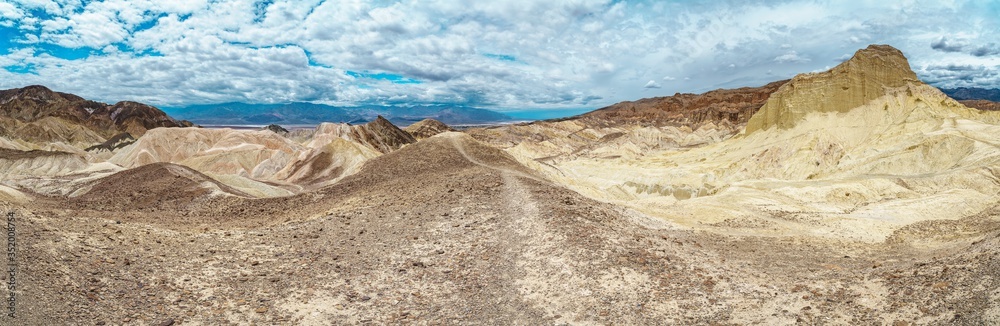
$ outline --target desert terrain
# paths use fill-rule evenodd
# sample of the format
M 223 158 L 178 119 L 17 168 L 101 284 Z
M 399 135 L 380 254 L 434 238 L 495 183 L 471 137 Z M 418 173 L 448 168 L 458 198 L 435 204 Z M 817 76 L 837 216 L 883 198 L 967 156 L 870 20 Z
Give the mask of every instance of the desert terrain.
M 0 212 L 13 212 L 16 229 L 16 319 L 0 316 L 0 325 L 352 325 L 356 324 L 643 325 L 789 325 L 793 324 L 984 325 L 1000 323 L 1000 116 L 988 103 L 963 104 L 919 80 L 899 49 L 873 44 L 829 71 L 803 74 L 767 85 L 624 102 L 572 118 L 458 131 L 430 119 L 402 129 L 381 117 L 367 124 L 325 123 L 313 129 L 205 129 L 171 118 L 154 107 L 132 102 L 105 104 L 36 86 L 0 91 Z

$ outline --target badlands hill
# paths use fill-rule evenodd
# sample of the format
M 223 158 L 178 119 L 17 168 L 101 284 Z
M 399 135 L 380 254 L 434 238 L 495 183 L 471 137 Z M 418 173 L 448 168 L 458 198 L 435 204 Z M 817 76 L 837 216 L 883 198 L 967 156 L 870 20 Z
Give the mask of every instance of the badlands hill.
M 759 87 L 748 87 L 728 90 L 720 89 L 701 94 L 677 94 L 673 96 L 644 99 L 631 102 L 623 102 L 574 117 L 499 127 L 470 129 L 466 131 L 478 140 L 503 148 L 511 148 L 510 152 L 529 165 L 545 165 L 551 162 L 582 157 L 601 159 L 638 156 L 648 151 L 702 146 L 729 138 L 741 132 L 747 122 L 776 90 L 788 81 L 782 80 Z
M 642 129 L 636 129 L 615 139 L 587 137 L 588 129 L 579 130 L 574 137 L 587 145 L 578 145 L 568 136 L 529 139 L 506 149 L 523 163 L 545 173 L 547 177 L 595 199 L 620 204 L 693 227 L 722 228 L 745 227 L 756 232 L 783 234 L 805 233 L 877 242 L 885 240 L 894 230 L 917 221 L 940 219 L 954 220 L 979 213 L 999 200 L 991 168 L 1000 158 L 995 150 L 998 114 L 968 108 L 916 79 L 902 53 L 888 46 L 874 46 L 858 51 L 853 58 L 826 72 L 800 75 L 779 87 L 747 124 L 745 134 L 687 149 L 675 144 L 639 147 L 634 140 L 621 144 L 615 142 Z M 670 135 L 659 128 L 652 136 L 662 139 Z M 583 156 L 579 148 L 591 150 Z
M 268 130 L 249 130 L 178 128 L 152 130 L 134 144 L 123 148 L 107 161 L 128 168 L 132 168 L 159 162 L 168 162 L 183 165 L 216 178 L 225 183 L 255 197 L 267 197 L 282 196 L 326 185 L 357 171 L 361 164 L 374 157 L 400 148 L 416 141 L 413 137 L 379 116 L 375 121 L 362 125 L 325 123 L 312 130 L 297 130 L 284 136 Z
M 952 224 L 974 239 L 954 248 L 912 249 L 904 235 L 937 234 L 931 224 L 900 232 L 895 243 L 873 244 L 822 240 L 816 238 L 739 236 L 678 229 L 676 224 L 582 196 L 547 180 L 506 153 L 459 133 L 444 133 L 370 160 L 360 171 L 328 187 L 290 197 L 254 199 L 224 195 L 207 197 L 197 174 L 173 165 L 152 165 L 126 178 L 105 178 L 80 200 L 17 208 L 23 222 L 18 231 L 27 235 L 22 246 L 51 249 L 32 252 L 31 264 L 23 264 L 18 284 L 37 290 L 22 294 L 19 319 L 37 323 L 71 323 L 79 320 L 151 324 L 188 323 L 222 324 L 433 323 L 465 324 L 658 323 L 713 324 L 859 323 L 863 322 L 980 323 L 1000 318 L 991 294 L 1000 268 L 998 225 L 987 215 L 978 217 L 979 224 Z M 138 193 L 135 201 L 124 197 L 144 189 L 127 186 L 132 183 L 150 182 L 149 192 L 177 186 L 186 190 L 163 196 L 168 205 L 144 213 L 153 198 Z M 78 206 L 95 202 L 88 196 L 136 205 L 129 209 Z M 206 201 L 174 209 L 158 209 L 180 201 L 187 192 Z
M 0 164 L 11 170 L 0 182 L 0 212 L 15 211 L 18 225 L 18 324 L 488 324 L 945 324 L 976 325 L 1000 322 L 1000 173 L 998 113 L 969 109 L 915 78 L 901 52 L 886 46 L 871 46 L 831 71 L 800 76 L 763 87 L 666 98 L 647 108 L 625 105 L 573 119 L 438 134 L 421 139 L 380 118 L 366 125 L 332 124 L 280 134 L 269 130 L 157 128 L 112 151 L 72 152 L 10 150 L 0 153 Z M 664 120 L 645 124 L 643 116 Z
M 83 194 L 72 198 L 71 202 L 82 209 L 97 209 L 107 211 L 136 211 L 181 210 L 196 204 L 192 201 L 203 201 L 213 196 L 239 196 L 248 197 L 248 195 L 221 183 L 204 174 L 187 167 L 170 163 L 154 163 L 116 173 L 96 180 L 82 189 Z
M 455 131 L 454 129 L 439 121 L 432 119 L 425 119 L 404 128 L 403 130 L 410 134 L 417 139 L 425 139 L 444 132 Z
M 191 126 L 191 122 L 174 120 L 158 109 L 141 103 L 125 101 L 112 105 L 87 100 L 75 95 L 53 91 L 43 86 L 30 86 L 22 88 L 0 91 L 0 136 L 36 144 L 59 143 L 85 147 L 105 142 L 109 138 L 122 133 L 128 133 L 134 137 L 141 137 L 147 130 L 160 127 L 178 127 Z

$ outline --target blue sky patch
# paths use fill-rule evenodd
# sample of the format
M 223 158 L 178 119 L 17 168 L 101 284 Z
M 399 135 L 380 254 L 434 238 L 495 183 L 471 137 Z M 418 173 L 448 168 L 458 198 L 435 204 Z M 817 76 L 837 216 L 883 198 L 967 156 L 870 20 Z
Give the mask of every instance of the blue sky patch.
M 344 73 L 352 77 L 362 79 L 362 78 L 367 79 L 384 80 L 389 81 L 395 84 L 419 84 L 423 82 L 415 79 L 407 78 L 403 76 L 398 74 L 384 73 L 356 72 L 352 71 L 347 71 Z
M 32 63 L 27 63 L 29 64 L 17 65 L 5 66 L 4 69 L 12 73 L 25 74 L 33 74 L 37 75 L 36 66 Z
M 512 55 L 486 53 L 482 55 L 489 58 L 500 60 L 502 61 L 517 62 L 516 57 Z
M 39 52 L 47 53 L 55 57 L 68 60 L 84 59 L 90 56 L 95 49 L 86 47 L 76 48 L 68 48 L 52 44 L 42 43 L 35 46 L 41 51 Z
M 11 52 L 11 50 L 15 48 L 13 43 L 15 38 L 18 38 L 21 34 L 19 30 L 15 27 L 4 27 L 0 26 L 0 54 L 6 54 Z

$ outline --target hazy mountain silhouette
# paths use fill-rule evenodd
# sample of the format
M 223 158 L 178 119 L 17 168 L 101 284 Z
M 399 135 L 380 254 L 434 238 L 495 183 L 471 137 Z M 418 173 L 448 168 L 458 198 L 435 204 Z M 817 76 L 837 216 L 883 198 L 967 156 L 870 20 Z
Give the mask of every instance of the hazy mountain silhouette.
M 430 117 L 448 124 L 470 124 L 508 121 L 513 119 L 504 114 L 489 110 L 469 107 L 438 105 L 408 106 L 377 106 L 341 107 L 318 104 L 297 102 L 285 104 L 252 104 L 235 102 L 218 104 L 198 105 L 176 108 L 167 108 L 163 110 L 174 116 L 180 117 L 202 124 L 230 124 L 234 125 L 249 124 L 316 124 L 324 122 L 366 123 L 374 120 L 380 115 L 398 125 L 405 126 Z

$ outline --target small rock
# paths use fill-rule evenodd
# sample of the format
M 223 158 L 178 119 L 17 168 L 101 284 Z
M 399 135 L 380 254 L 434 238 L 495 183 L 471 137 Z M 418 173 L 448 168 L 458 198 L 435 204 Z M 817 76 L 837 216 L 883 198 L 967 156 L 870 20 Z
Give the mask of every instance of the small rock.
M 175 321 L 173 320 L 175 319 L 169 318 L 167 319 L 166 319 L 157 324 L 159 326 L 170 326 L 174 325 Z
M 260 314 L 267 312 L 268 308 L 266 307 L 260 307 L 255 310 L 256 313 L 262 313 Z

